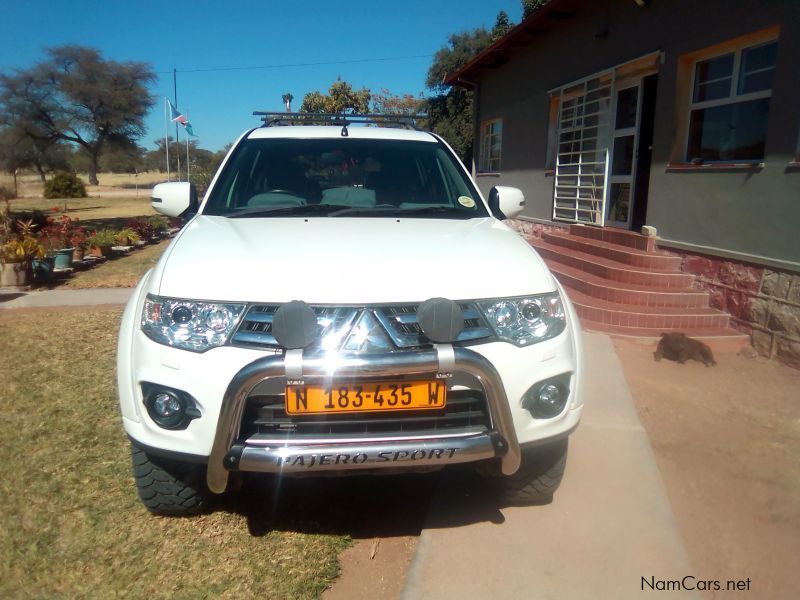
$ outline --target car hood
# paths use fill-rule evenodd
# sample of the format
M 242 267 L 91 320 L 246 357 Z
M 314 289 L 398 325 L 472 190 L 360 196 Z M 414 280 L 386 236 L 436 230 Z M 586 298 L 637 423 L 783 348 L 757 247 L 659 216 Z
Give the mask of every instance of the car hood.
M 280 302 L 299 300 L 319 304 L 360 304 L 402 302 L 419 302 L 434 296 L 461 300 L 517 296 L 554 291 L 555 282 L 540 257 L 517 233 L 493 218 L 462 220 L 387 218 L 231 218 L 198 215 L 180 233 L 156 267 L 150 291 L 162 296 L 223 301 Z

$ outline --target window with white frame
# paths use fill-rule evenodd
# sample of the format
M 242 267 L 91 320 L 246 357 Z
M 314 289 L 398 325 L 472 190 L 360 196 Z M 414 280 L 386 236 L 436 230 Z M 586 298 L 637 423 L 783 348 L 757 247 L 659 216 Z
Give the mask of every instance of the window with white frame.
M 764 160 L 767 124 L 777 50 L 777 40 L 739 49 L 695 62 L 691 94 L 689 126 L 686 160 L 693 163 L 714 162 L 758 162 Z
M 502 120 L 503 119 L 492 119 L 481 123 L 480 154 L 479 170 L 482 172 L 499 172 L 501 165 Z

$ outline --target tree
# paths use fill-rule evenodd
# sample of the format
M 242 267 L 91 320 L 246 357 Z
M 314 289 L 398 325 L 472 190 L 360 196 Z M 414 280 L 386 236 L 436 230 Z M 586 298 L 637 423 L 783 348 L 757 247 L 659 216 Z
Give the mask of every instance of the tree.
M 514 25 L 509 19 L 508 14 L 502 10 L 497 13 L 496 21 L 491 33 L 492 43 L 505 35 Z
M 43 184 L 47 178 L 45 173 L 68 168 L 68 148 L 57 140 L 45 138 L 39 138 L 28 135 L 27 130 L 19 125 L 0 129 L 0 168 L 14 175 L 20 169 L 33 169 L 38 173 Z
M 427 100 L 427 108 L 430 129 L 448 141 L 464 163 L 469 166 L 472 160 L 473 148 L 473 108 L 472 92 L 459 87 L 449 87 L 443 80 L 461 68 L 492 43 L 492 34 L 484 28 L 477 28 L 470 32 L 465 32 L 449 35 L 448 44 L 435 53 L 434 60 L 427 73 L 426 84 L 436 94 Z M 497 21 L 502 21 L 499 13 Z
M 137 62 L 120 62 L 104 59 L 96 49 L 72 45 L 67 45 L 48 49 L 48 60 L 13 75 L 0 75 L 0 107 L 9 121 L 33 120 L 38 130 L 28 132 L 31 137 L 43 140 L 62 140 L 79 146 L 90 158 L 89 171 L 89 182 L 97 185 L 97 172 L 101 155 L 108 145 L 133 143 L 145 134 L 144 117 L 155 101 L 146 89 L 157 78 L 148 64 Z
M 282 96 L 282 100 L 285 106 L 286 112 L 291 112 L 291 102 L 293 101 L 294 97 L 292 94 L 287 92 L 287 93 L 283 94 Z
M 361 114 L 368 113 L 371 96 L 369 89 L 354 90 L 349 83 L 338 78 L 330 87 L 327 95 L 315 91 L 305 94 L 299 112 L 316 113 L 340 113 L 346 110 Z
M 523 19 L 527 18 L 530 14 L 539 9 L 550 2 L 550 0 L 522 0 Z
M 104 172 L 123 173 L 137 173 L 143 170 L 144 164 L 144 157 L 145 149 L 132 142 L 125 142 L 123 143 L 116 143 L 108 145 L 100 161 L 101 170 Z
M 213 152 L 199 147 L 197 141 L 192 139 L 189 143 L 189 161 L 190 181 L 198 186 L 201 190 L 206 188 L 217 169 L 232 145 L 228 143 L 221 151 Z M 142 170 L 151 171 L 164 171 L 166 156 L 164 140 L 155 141 L 156 149 L 145 152 L 142 161 Z M 174 173 L 177 169 L 177 157 L 180 152 L 182 166 L 185 165 L 186 149 L 186 142 L 177 142 L 170 136 L 169 142 L 170 168 Z
M 166 156 L 164 139 L 159 139 L 154 142 L 157 149 L 145 152 L 143 163 L 143 169 L 147 171 L 166 171 Z M 176 142 L 174 137 L 169 136 L 169 168 L 171 172 L 177 172 L 178 157 L 180 156 L 182 164 L 185 158 L 186 148 L 184 143 Z M 196 140 L 190 140 L 190 153 L 197 144 Z
M 372 112 L 380 114 L 393 115 L 397 115 L 418 114 L 424 112 L 426 108 L 426 101 L 422 96 L 416 97 L 410 94 L 393 94 L 388 88 L 382 88 L 380 93 L 372 93 Z
M 457 71 L 488 46 L 492 41 L 491 33 L 482 26 L 469 32 L 463 32 L 449 35 L 447 44 L 436 52 L 432 64 L 429 68 L 426 79 L 426 85 L 431 89 L 438 92 L 443 92 L 449 89 L 448 85 L 444 83 L 445 78 Z

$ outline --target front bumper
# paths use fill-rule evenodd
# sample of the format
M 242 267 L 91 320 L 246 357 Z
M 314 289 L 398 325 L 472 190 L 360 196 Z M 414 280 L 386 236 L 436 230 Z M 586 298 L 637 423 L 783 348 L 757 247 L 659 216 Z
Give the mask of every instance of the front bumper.
M 577 315 L 564 294 L 569 322 L 565 333 L 544 342 L 521 348 L 500 341 L 454 348 L 452 367 L 478 373 L 476 377 L 457 373 L 448 381 L 448 388 L 477 389 L 489 384 L 497 390 L 491 401 L 491 433 L 483 431 L 436 432 L 431 435 L 336 439 L 328 436 L 300 441 L 247 439 L 245 444 L 235 436 L 239 426 L 229 413 L 223 416 L 223 397 L 226 410 L 242 411 L 242 401 L 259 381 L 273 390 L 265 393 L 281 394 L 288 373 L 282 353 L 226 346 L 197 354 L 157 344 L 144 335 L 139 324 L 151 271 L 143 278 L 125 310 L 120 328 L 117 363 L 117 387 L 124 428 L 133 442 L 155 453 L 216 465 L 211 469 L 271 471 L 281 473 L 313 473 L 326 471 L 374 468 L 389 472 L 393 467 L 430 469 L 457 462 L 499 457 L 511 464 L 507 448 L 497 446 L 515 440 L 525 449 L 569 434 L 579 423 L 583 405 L 583 350 Z M 430 350 L 379 355 L 337 356 L 334 371 L 339 378 L 354 374 L 365 380 L 377 372 L 427 374 L 432 377 L 442 370 L 438 351 Z M 194 398 L 203 417 L 193 420 L 185 430 L 164 430 L 147 415 L 141 386 L 144 381 L 182 390 Z M 567 373 L 571 374 L 570 397 L 565 411 L 553 418 L 534 418 L 523 405 L 523 394 L 537 382 Z M 302 357 L 303 377 L 329 377 L 331 366 L 321 358 Z M 396 368 L 405 365 L 408 372 Z M 237 459 L 231 464 L 229 454 Z
M 221 493 L 226 490 L 230 470 L 282 473 L 385 467 L 415 467 L 436 466 L 499 457 L 503 474 L 513 474 L 519 467 L 521 454 L 508 401 L 500 375 L 488 360 L 472 350 L 443 344 L 424 352 L 337 356 L 334 361 L 321 357 L 304 358 L 301 351 L 290 351 L 283 355 L 260 358 L 241 369 L 231 381 L 224 395 L 214 441 L 208 463 L 207 481 L 210 491 Z M 294 382 L 315 382 L 335 378 L 348 379 L 403 375 L 426 375 L 441 378 L 449 377 L 454 373 L 469 374 L 483 386 L 492 423 L 492 431 L 480 433 L 467 432 L 435 437 L 320 440 L 316 443 L 287 441 L 280 445 L 264 445 L 247 441 L 237 443 L 242 416 L 248 396 L 258 384 L 272 378 L 285 378 Z

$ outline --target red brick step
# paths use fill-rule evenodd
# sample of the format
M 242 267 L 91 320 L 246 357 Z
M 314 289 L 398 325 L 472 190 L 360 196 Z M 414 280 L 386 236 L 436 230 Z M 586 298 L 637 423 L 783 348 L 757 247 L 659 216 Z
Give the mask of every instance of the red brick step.
M 709 306 L 709 292 L 694 288 L 695 276 L 682 271 L 682 258 L 655 249 L 655 239 L 629 231 L 572 224 L 567 228 L 540 228 L 528 241 L 546 262 L 553 274 L 565 288 L 585 329 L 605 332 L 613 335 L 647 340 L 650 344 L 659 339 L 662 333 L 679 331 L 710 344 L 715 349 L 727 348 L 736 349 L 749 345 L 749 336 L 730 327 L 730 315 Z
M 681 265 L 681 257 L 657 253 L 650 253 L 621 246 L 609 242 L 597 241 L 584 237 L 573 236 L 566 233 L 543 232 L 542 239 L 548 243 L 612 260 L 639 268 L 661 270 L 671 270 L 678 272 Z
M 569 226 L 569 233 L 574 236 L 582 237 L 594 240 L 607 242 L 647 252 L 653 252 L 655 249 L 655 237 L 648 237 L 632 231 L 613 228 L 603 228 L 579 224 Z
M 636 305 L 629 305 L 599 300 L 586 295 L 576 290 L 567 288 L 567 292 L 581 320 L 592 325 L 608 325 L 617 327 L 621 330 L 647 329 L 658 330 L 659 334 L 663 331 L 706 329 L 725 329 L 729 324 L 729 315 L 711 307 L 655 307 Z
M 667 290 L 628 283 L 612 281 L 567 265 L 549 260 L 545 260 L 554 276 L 565 286 L 597 299 L 624 304 L 657 307 L 708 307 L 709 303 L 708 293 L 688 287 L 683 289 L 675 288 Z
M 613 281 L 663 288 L 684 289 L 690 288 L 694 280 L 694 275 L 671 270 L 650 270 L 625 264 L 606 258 L 552 244 L 541 239 L 535 239 L 530 242 L 544 259 L 564 264 Z

